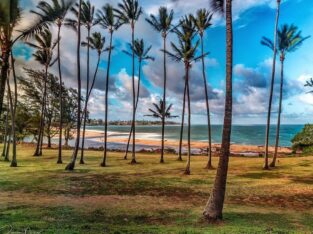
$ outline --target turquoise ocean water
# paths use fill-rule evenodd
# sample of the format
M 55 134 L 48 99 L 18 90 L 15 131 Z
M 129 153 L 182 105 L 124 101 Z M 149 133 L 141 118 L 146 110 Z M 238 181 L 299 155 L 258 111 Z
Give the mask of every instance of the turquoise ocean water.
M 251 145 L 264 145 L 265 137 L 265 125 L 235 125 L 232 129 L 232 143 L 236 144 Z M 291 140 L 295 134 L 301 131 L 304 125 L 282 125 L 280 133 L 280 146 L 291 146 Z M 161 126 L 136 126 L 137 137 L 145 139 L 160 139 L 161 135 Z M 207 141 L 207 125 L 192 125 L 191 130 L 191 139 L 194 141 Z M 115 138 L 127 137 L 131 126 L 109 126 L 109 137 L 117 137 Z M 166 126 L 165 137 L 167 139 L 178 140 L 180 135 L 180 125 L 170 125 Z M 221 143 L 222 125 L 212 125 L 212 141 L 215 143 Z M 276 130 L 276 126 L 272 125 L 270 131 L 270 144 L 274 145 Z M 103 131 L 105 127 L 101 126 L 87 126 L 87 129 L 99 131 Z M 184 140 L 188 136 L 185 134 L 184 133 Z M 185 128 L 185 133 L 187 132 L 187 129 Z

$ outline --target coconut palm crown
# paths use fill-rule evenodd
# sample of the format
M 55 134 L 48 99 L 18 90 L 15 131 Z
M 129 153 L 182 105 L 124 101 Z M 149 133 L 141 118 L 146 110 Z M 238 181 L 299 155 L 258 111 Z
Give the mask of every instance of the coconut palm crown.
M 284 59 L 286 54 L 292 52 L 296 51 L 302 44 L 305 40 L 309 38 L 311 36 L 304 37 L 301 35 L 301 31 L 298 31 L 298 26 L 297 28 L 294 24 L 290 25 L 285 24 L 281 26 L 281 27 L 278 31 L 278 51 L 279 49 L 281 55 L 281 59 Z M 272 50 L 274 49 L 274 44 L 272 40 L 268 38 L 264 37 L 263 37 L 261 41 L 262 45 L 266 46 Z
M 49 2 L 45 1 L 40 1 L 37 6 L 38 11 L 34 10 L 29 11 L 37 16 L 37 18 L 34 24 L 33 24 L 28 28 L 22 31 L 22 37 L 25 39 L 29 38 L 27 37 L 32 37 L 37 34 L 43 30 L 48 28 L 51 25 L 55 23 L 56 25 L 60 27 L 64 22 L 67 13 L 72 6 L 75 1 L 76 0 L 51 0 L 52 5 Z
M 143 12 L 141 7 L 139 5 L 138 0 L 123 0 L 121 4 L 120 2 L 118 5 L 118 8 L 114 10 L 116 14 L 115 14 L 121 23 L 126 24 L 130 24 L 133 29 L 136 20 L 137 22 L 140 16 Z
M 155 58 L 151 56 L 148 55 L 152 47 L 153 46 L 150 46 L 146 48 L 145 43 L 143 39 L 136 39 L 134 42 L 134 46 L 130 43 L 128 43 L 128 45 L 130 49 L 131 52 L 132 50 L 137 58 L 138 58 L 139 62 L 146 60 L 150 60 L 154 61 Z M 123 50 L 124 53 L 130 56 L 133 54 L 125 50 Z
M 163 113 L 165 113 L 165 118 L 176 118 L 179 116 L 174 116 L 171 114 L 171 110 L 173 106 L 171 103 L 169 106 L 165 107 L 164 102 L 161 98 L 159 101 L 159 103 L 153 103 L 154 109 L 149 108 L 148 110 L 152 113 L 149 115 L 145 115 L 150 117 L 162 119 L 163 117 Z

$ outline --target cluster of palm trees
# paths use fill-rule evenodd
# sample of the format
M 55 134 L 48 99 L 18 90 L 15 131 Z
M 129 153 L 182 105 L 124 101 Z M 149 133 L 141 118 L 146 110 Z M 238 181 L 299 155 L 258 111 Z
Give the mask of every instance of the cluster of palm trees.
M 137 164 L 135 151 L 136 141 L 136 127 L 135 122 L 140 93 L 142 62 L 155 60 L 150 54 L 152 46 L 147 46 L 143 39 L 135 39 L 136 25 L 143 12 L 138 0 L 123 0 L 114 7 L 108 3 L 97 11 L 89 0 L 61 0 L 39 1 L 36 11 L 31 11 L 36 17 L 34 24 L 22 31 L 21 35 L 13 39 L 12 33 L 20 18 L 19 0 L 10 0 L 6 5 L 2 3 L 0 7 L 6 7 L 11 10 L 7 17 L 0 20 L 2 57 L 1 62 L 0 103 L 0 114 L 1 114 L 5 87 L 7 84 L 11 108 L 12 121 L 14 121 L 16 103 L 17 97 L 12 99 L 8 76 L 11 70 L 16 81 L 12 48 L 15 42 L 21 39 L 26 40 L 28 45 L 35 48 L 34 57 L 44 68 L 46 85 L 49 68 L 57 61 L 60 86 L 59 98 L 60 106 L 59 138 L 58 157 L 57 163 L 62 163 L 63 100 L 62 91 L 63 80 L 61 66 L 62 62 L 61 47 L 63 40 L 61 33 L 63 26 L 71 28 L 77 33 L 77 84 L 78 88 L 77 103 L 78 107 L 76 133 L 76 140 L 71 161 L 66 165 L 66 170 L 74 170 L 78 155 L 79 149 L 81 149 L 80 163 L 84 165 L 84 151 L 85 131 L 88 112 L 88 104 L 97 76 L 102 54 L 107 51 L 108 55 L 105 82 L 105 112 L 104 153 L 101 166 L 105 167 L 107 163 L 108 112 L 109 86 L 114 34 L 123 24 L 131 27 L 131 43 L 129 43 L 129 50 L 122 51 L 131 57 L 132 61 L 132 125 L 130 130 L 126 152 L 124 158 L 127 159 L 129 146 L 132 138 L 131 164 Z M 181 64 L 185 72 L 184 79 L 184 91 L 182 119 L 178 159 L 182 161 L 182 141 L 185 112 L 185 106 L 187 102 L 188 147 L 185 174 L 190 174 L 191 156 L 191 111 L 190 88 L 191 77 L 190 72 L 194 63 L 201 61 L 205 96 L 208 131 L 208 160 L 206 168 L 212 169 L 211 128 L 210 111 L 205 63 L 205 58 L 208 54 L 205 50 L 204 32 L 211 26 L 212 13 L 205 9 L 199 9 L 195 15 L 186 15 L 174 26 L 174 11 L 161 6 L 157 15 L 151 15 L 145 20 L 161 35 L 163 42 L 163 97 L 158 104 L 154 104 L 155 109 L 149 109 L 151 117 L 158 118 L 162 120 L 162 134 L 160 163 L 164 163 L 164 145 L 165 119 L 175 117 L 170 112 L 172 105 L 167 105 L 167 57 Z M 212 12 L 226 16 L 226 76 L 225 109 L 221 149 L 214 185 L 207 204 L 203 213 L 206 220 L 213 220 L 222 219 L 222 214 L 225 195 L 230 150 L 232 119 L 232 100 L 233 36 L 232 0 L 210 0 Z M 266 134 L 265 153 L 265 169 L 269 169 L 268 158 L 269 128 L 270 124 L 275 78 L 276 55 L 279 51 L 281 66 L 281 73 L 277 133 L 275 152 L 271 166 L 275 166 L 279 141 L 279 130 L 282 107 L 284 62 L 286 54 L 292 52 L 298 48 L 307 37 L 302 37 L 296 26 L 283 25 L 278 31 L 280 0 L 277 0 L 277 12 L 274 41 L 264 37 L 261 43 L 273 50 L 273 64 Z M 36 150 L 34 155 L 40 156 L 42 152 L 46 90 L 45 85 L 42 99 L 40 123 Z M 81 46 L 87 48 L 87 58 L 86 91 L 84 99 L 84 106 L 82 106 L 82 78 L 86 74 L 81 74 Z M 96 69 L 91 77 L 90 72 L 90 50 L 97 51 L 97 62 Z M 109 34 L 109 44 L 106 48 L 106 39 L 101 32 L 93 31 L 95 25 L 98 25 Z M 170 42 L 171 48 L 167 49 L 167 38 L 170 33 L 174 33 L 177 37 L 177 43 Z M 56 40 L 52 39 L 51 26 L 57 26 Z M 135 72 L 136 59 L 138 64 L 138 79 L 136 88 Z M 85 41 L 82 40 L 82 26 L 87 32 L 87 37 Z M 17 167 L 16 152 L 11 165 Z M 57 47 L 57 55 L 55 59 L 53 52 Z M 17 96 L 17 89 L 15 80 L 14 92 Z M 72 18 L 68 17 L 68 13 L 72 13 Z M 35 42 L 28 42 L 30 38 Z M 12 127 L 14 139 L 14 125 Z

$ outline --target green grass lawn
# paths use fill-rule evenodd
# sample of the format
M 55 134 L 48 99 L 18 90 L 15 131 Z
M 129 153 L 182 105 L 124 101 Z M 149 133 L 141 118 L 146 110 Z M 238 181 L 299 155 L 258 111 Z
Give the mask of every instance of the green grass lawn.
M 86 151 L 86 165 L 77 165 L 75 172 L 65 172 L 64 165 L 57 165 L 57 150 L 44 150 L 44 156 L 37 158 L 32 156 L 34 148 L 27 146 L 18 146 L 18 168 L 10 168 L 8 162 L 0 161 L 0 233 L 163 233 L 301 233 L 313 233 L 313 156 L 279 158 L 278 168 L 270 171 L 262 170 L 262 158 L 231 158 L 224 211 L 224 221 L 217 224 L 209 224 L 202 220 L 202 212 L 210 193 L 215 172 L 205 170 L 206 158 L 201 156 L 192 157 L 191 176 L 183 175 L 185 162 L 176 161 L 176 155 L 167 155 L 165 164 L 159 164 L 158 154 L 137 154 L 139 164 L 133 166 L 123 159 L 123 153 L 109 153 L 107 168 L 98 167 L 102 157 L 102 152 Z M 68 162 L 72 151 L 64 151 L 64 162 Z M 217 163 L 217 158 L 214 158 L 214 167 Z

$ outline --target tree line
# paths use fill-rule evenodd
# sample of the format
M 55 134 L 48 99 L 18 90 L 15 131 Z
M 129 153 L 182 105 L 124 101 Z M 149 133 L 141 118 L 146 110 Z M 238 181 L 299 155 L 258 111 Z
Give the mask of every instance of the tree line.
M 132 139 L 131 164 L 137 164 L 135 148 L 136 144 L 136 114 L 140 95 L 142 63 L 153 62 L 154 58 L 151 54 L 151 47 L 142 38 L 136 38 L 137 23 L 143 13 L 143 9 L 137 0 L 123 0 L 115 7 L 107 3 L 98 10 L 89 0 L 62 0 L 40 1 L 35 9 L 31 11 L 36 20 L 32 25 L 21 31 L 18 37 L 12 37 L 22 17 L 19 0 L 5 0 L 0 3 L 1 80 L 0 85 L 0 116 L 4 113 L 5 125 L 6 138 L 12 136 L 13 148 L 13 156 L 11 166 L 17 166 L 16 153 L 16 145 L 20 132 L 18 125 L 20 117 L 30 120 L 34 118 L 32 127 L 24 127 L 35 137 L 36 143 L 35 157 L 42 155 L 43 138 L 58 134 L 58 150 L 57 163 L 63 163 L 62 156 L 63 134 L 68 141 L 71 129 L 76 129 L 74 150 L 71 159 L 64 169 L 73 171 L 80 151 L 80 164 L 84 164 L 84 148 L 86 124 L 88 116 L 88 104 L 96 81 L 100 63 L 104 52 L 107 57 L 105 81 L 104 148 L 101 166 L 107 166 L 107 141 L 109 102 L 109 83 L 111 76 L 112 51 L 116 49 L 114 43 L 114 35 L 124 24 L 131 29 L 129 48 L 123 52 L 132 59 L 132 92 L 132 119 L 125 158 L 128 159 L 128 150 Z M 205 58 L 209 53 L 205 51 L 204 33 L 212 26 L 213 13 L 225 17 L 226 51 L 225 107 L 221 148 L 216 176 L 211 194 L 203 214 L 207 220 L 221 219 L 225 195 L 230 148 L 233 105 L 233 35 L 232 0 L 211 0 L 210 12 L 205 5 L 194 14 L 189 14 L 183 17 L 175 25 L 174 20 L 174 11 L 160 6 L 157 16 L 152 14 L 146 18 L 147 23 L 160 34 L 163 44 L 161 50 L 163 54 L 163 98 L 149 109 L 150 115 L 162 122 L 160 163 L 164 163 L 164 136 L 166 119 L 177 117 L 170 113 L 172 105 L 167 103 L 167 70 L 168 58 L 176 61 L 185 72 L 184 79 L 183 105 L 181 118 L 181 129 L 178 159 L 182 161 L 182 141 L 185 113 L 187 113 L 187 125 L 188 147 L 185 174 L 190 174 L 191 164 L 191 109 L 190 86 L 192 79 L 190 72 L 195 62 L 201 62 L 208 132 L 208 158 L 206 168 L 213 169 L 212 160 L 212 152 L 211 125 L 208 86 L 209 80 L 206 73 Z M 275 166 L 279 142 L 280 120 L 282 109 L 284 74 L 284 62 L 287 54 L 296 50 L 309 37 L 303 37 L 297 26 L 285 24 L 279 27 L 279 18 L 281 1 L 277 0 L 277 7 L 274 36 L 273 40 L 263 37 L 260 43 L 273 50 L 273 61 L 267 121 L 265 145 L 264 170 Z M 62 52 L 60 47 L 66 38 L 61 38 L 64 26 L 74 30 L 77 36 L 76 52 L 77 80 L 77 91 L 64 86 L 62 67 Z M 15 70 L 16 61 L 12 50 L 17 41 L 22 41 L 34 49 L 33 57 L 42 67 L 42 72 L 25 68 L 25 73 L 29 76 L 29 80 L 17 76 Z M 269 165 L 269 130 L 272 108 L 277 54 L 281 63 L 279 104 L 275 150 L 273 161 Z M 87 51 L 87 75 L 81 73 L 81 50 L 83 46 Z M 97 53 L 97 63 L 94 72 L 90 68 L 90 58 L 92 49 Z M 55 64 L 58 68 L 58 78 L 48 72 Z M 82 79 L 86 75 L 86 94 L 82 97 Z M 168 47 L 168 34 L 176 34 L 177 41 L 170 41 L 170 47 Z M 96 25 L 100 26 L 103 32 L 93 31 Z M 82 38 L 82 30 L 87 31 L 87 38 Z M 51 27 L 58 28 L 55 36 L 52 32 Z M 23 90 L 20 101 L 18 99 L 19 89 Z M 11 141 L 6 139 L 5 152 Z M 3 102 L 6 93 L 9 102 Z M 9 82 L 11 76 L 13 80 L 13 87 Z M 137 88 L 135 78 L 136 73 L 138 77 Z M 109 36 L 103 36 L 104 30 Z M 134 69 L 137 62 L 138 70 Z M 10 121 L 11 127 L 7 126 Z

